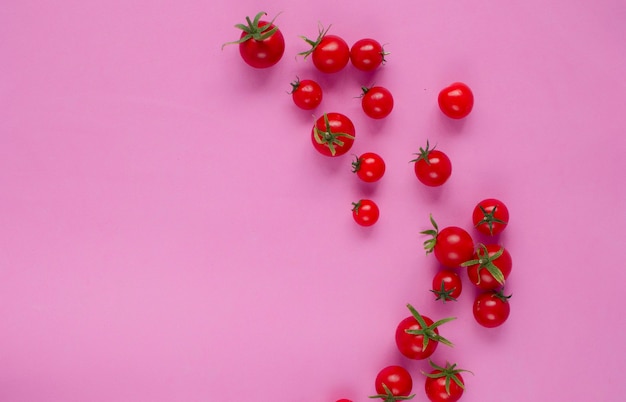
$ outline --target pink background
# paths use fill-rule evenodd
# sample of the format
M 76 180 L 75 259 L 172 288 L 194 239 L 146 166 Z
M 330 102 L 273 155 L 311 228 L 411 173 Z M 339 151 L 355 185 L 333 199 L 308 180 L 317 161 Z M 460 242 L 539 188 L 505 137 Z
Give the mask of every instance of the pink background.
M 250 401 L 323 402 L 345 397 L 360 402 L 373 394 L 375 373 L 388 364 L 402 364 L 414 374 L 415 401 L 425 401 L 422 374 L 428 362 L 409 361 L 398 354 L 393 334 L 409 303 L 431 318 L 459 317 L 441 329 L 456 347 L 440 347 L 433 357 L 439 364 L 448 360 L 476 373 L 466 376 L 465 402 L 568 401 L 623 401 L 626 387 L 623 377 L 626 320 L 623 311 L 625 201 L 626 3 L 622 0 L 515 1 L 268 1 L 218 2 L 194 0 L 24 1 L 4 2 L 0 22 L 0 402 L 66 401 Z M 513 293 L 511 318 L 504 326 L 490 331 L 477 325 L 470 314 L 474 291 L 464 274 L 465 290 L 457 304 L 440 305 L 427 291 L 438 264 L 420 248 L 431 211 L 442 226 L 459 225 L 471 231 L 470 213 L 476 201 L 495 196 L 509 204 L 512 222 L 500 239 L 515 260 L 507 291 Z M 334 160 L 316 154 L 309 141 L 312 113 L 296 109 L 287 93 L 294 77 L 318 79 L 326 92 L 322 106 L 313 115 L 335 110 L 351 116 L 358 130 L 353 152 L 377 151 L 387 162 L 387 175 L 376 185 L 362 185 L 350 171 L 351 154 Z M 366 36 L 387 43 L 388 63 L 374 74 L 359 73 L 350 66 L 334 76 L 323 76 L 295 54 L 308 48 L 298 35 L 315 36 L 320 21 L 351 44 Z M 286 56 L 272 70 L 258 71 L 245 66 L 234 46 L 220 50 L 221 44 L 239 37 L 233 25 L 263 10 L 275 17 L 287 40 Z M 455 169 L 443 188 L 428 189 L 416 181 L 409 161 L 427 139 L 449 154 Z M 475 110 L 465 121 L 450 121 L 437 110 L 436 95 L 443 86 L 458 80 L 469 83 L 476 96 Z M 360 85 L 383 84 L 395 94 L 396 108 L 385 121 L 370 121 L 359 108 Z M 382 219 L 372 228 L 360 228 L 351 220 L 350 203 L 366 196 L 379 203 Z

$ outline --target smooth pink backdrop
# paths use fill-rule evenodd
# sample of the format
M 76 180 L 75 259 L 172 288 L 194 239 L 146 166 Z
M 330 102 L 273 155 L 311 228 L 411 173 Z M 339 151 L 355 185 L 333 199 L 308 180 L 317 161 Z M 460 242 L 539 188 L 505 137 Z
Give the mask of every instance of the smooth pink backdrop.
M 459 317 L 440 330 L 456 347 L 440 347 L 433 357 L 439 364 L 448 360 L 475 373 L 466 377 L 465 402 L 622 401 L 626 390 L 622 372 L 626 362 L 626 320 L 623 311 L 625 201 L 626 4 L 623 0 L 487 1 L 250 1 L 222 2 L 193 0 L 25 1 L 4 2 L 0 22 L 0 402 L 252 401 L 331 402 L 343 397 L 362 402 L 374 393 L 375 373 L 388 364 L 402 364 L 414 374 L 415 401 L 425 401 L 422 371 L 429 365 L 401 358 L 394 344 L 395 327 L 407 314 L 407 302 L 431 318 Z M 474 291 L 464 275 L 466 289 L 457 304 L 437 304 L 428 290 L 438 264 L 420 248 L 431 212 L 442 226 L 459 225 L 471 231 L 470 213 L 476 201 L 495 196 L 509 204 L 512 222 L 499 241 L 510 250 L 515 264 L 506 290 L 513 293 L 511 318 L 502 328 L 487 330 L 475 324 L 470 312 Z M 334 76 L 323 76 L 295 54 L 308 48 L 299 35 L 316 36 L 319 21 L 350 43 L 367 36 L 387 44 L 388 63 L 374 74 L 360 73 L 350 66 Z M 350 171 L 351 155 L 331 160 L 314 153 L 309 136 L 314 116 L 335 110 L 351 116 L 358 130 L 353 152 L 376 151 L 387 160 L 387 174 L 379 184 L 364 185 Z M 239 36 L 233 25 L 262 10 L 275 17 L 288 42 L 284 59 L 271 70 L 256 71 L 243 64 L 235 47 L 220 47 Z M 454 164 L 453 176 L 443 188 L 429 189 L 418 183 L 408 162 L 427 139 L 449 154 Z M 465 121 L 448 121 L 438 110 L 435 97 L 442 87 L 458 79 L 471 85 L 476 97 L 475 109 Z M 359 109 L 360 86 L 374 83 L 388 87 L 395 94 L 396 108 L 385 121 L 371 121 Z M 313 113 L 297 110 L 286 93 L 295 77 L 318 79 L 326 92 L 322 106 Z M 358 228 L 351 219 L 351 202 L 366 196 L 378 201 L 382 216 L 375 228 Z

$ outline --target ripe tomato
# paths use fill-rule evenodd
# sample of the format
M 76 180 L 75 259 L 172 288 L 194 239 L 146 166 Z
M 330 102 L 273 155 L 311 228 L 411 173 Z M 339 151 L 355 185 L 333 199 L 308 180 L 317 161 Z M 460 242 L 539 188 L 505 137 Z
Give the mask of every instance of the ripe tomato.
M 492 244 L 484 245 L 480 243 L 471 260 L 465 262 L 461 265 L 468 268 L 468 276 L 471 282 L 481 289 L 486 290 L 491 290 L 496 289 L 504 285 L 512 269 L 512 259 L 509 252 L 503 247 L 498 245 Z
M 356 41 L 352 46 L 350 50 L 350 59 L 354 67 L 362 71 L 373 71 L 386 61 L 384 56 L 388 54 L 384 50 L 382 45 L 376 40 L 370 38 L 367 38 Z
M 394 102 L 393 96 L 389 90 L 383 87 L 375 86 L 370 88 L 362 87 L 363 92 L 361 98 L 362 108 L 366 115 L 374 119 L 381 119 L 387 117 L 391 112 L 393 110 Z
M 412 378 L 409 372 L 404 367 L 393 365 L 384 368 L 379 372 L 375 380 L 375 388 L 378 395 L 370 396 L 370 398 L 380 398 L 386 401 L 394 401 L 408 399 L 414 397 L 407 398 L 411 392 L 413 384 Z
M 299 108 L 306 110 L 312 110 L 319 106 L 323 98 L 323 94 L 321 86 L 313 80 L 307 79 L 301 81 L 298 79 L 291 83 L 292 87 L 291 95 L 294 102 Z
M 340 399 L 335 402 L 352 402 L 351 400 L 347 399 L 343 398 L 345 399 Z
M 511 295 L 505 296 L 502 291 L 496 292 L 489 291 L 478 295 L 475 300 L 473 306 L 473 314 L 476 321 L 483 327 L 492 328 L 502 325 L 508 318 L 510 314 L 510 305 L 508 300 L 510 299 Z
M 462 292 L 462 281 L 457 273 L 449 270 L 441 270 L 433 278 L 431 293 L 432 292 L 437 296 L 436 300 L 442 300 L 444 303 L 451 300 L 455 302 Z
M 273 24 L 273 20 L 269 22 L 260 19 L 267 13 L 259 12 L 252 21 L 246 16 L 247 25 L 242 24 L 238 24 L 234 26 L 242 31 L 239 41 L 226 43 L 222 47 L 231 44 L 238 44 L 241 57 L 249 65 L 255 68 L 267 68 L 273 66 L 282 58 L 285 48 L 285 43 L 284 38 L 280 30 Z
M 441 110 L 446 116 L 455 119 L 460 119 L 466 117 L 472 110 L 474 102 L 474 97 L 472 91 L 466 84 L 460 82 L 456 82 L 441 90 L 438 96 L 438 103 Z
M 396 344 L 400 352 L 406 357 L 411 359 L 420 360 L 430 357 L 436 349 L 440 342 L 448 346 L 452 346 L 451 342 L 439 335 L 438 327 L 447 322 L 454 320 L 454 317 L 447 318 L 434 322 L 429 317 L 420 315 L 409 303 L 407 306 L 412 315 L 401 321 L 397 327 L 395 336 Z
M 425 391 L 428 398 L 431 402 L 455 402 L 460 399 L 465 389 L 464 381 L 460 373 L 468 370 L 457 369 L 455 364 L 446 363 L 446 367 L 441 367 L 430 361 L 430 365 L 435 369 L 429 373 L 423 373 L 427 376 L 425 383 Z
M 369 183 L 378 181 L 383 177 L 386 167 L 384 160 L 378 154 L 371 152 L 365 152 L 352 163 L 352 172 L 357 174 L 358 177 L 362 180 Z
M 434 228 L 429 230 L 422 231 L 421 234 L 432 236 L 422 244 L 427 253 L 434 252 L 436 259 L 444 266 L 450 268 L 455 268 L 460 266 L 465 262 L 471 259 L 474 252 L 474 243 L 469 233 L 460 227 L 450 226 L 445 228 L 440 231 L 434 218 L 430 214 L 430 221 Z
M 320 26 L 318 38 L 314 41 L 305 37 L 301 37 L 312 47 L 308 50 L 298 54 L 306 57 L 312 54 L 313 63 L 318 70 L 324 73 L 335 73 L 343 69 L 348 63 L 350 59 L 350 48 L 342 38 L 335 35 L 327 35 L 328 29 L 324 29 Z
M 356 203 L 352 203 L 353 207 L 352 210 L 353 214 L 353 218 L 358 225 L 365 226 L 372 226 L 378 221 L 380 213 L 377 205 L 374 201 L 367 199 L 362 199 Z
M 410 161 L 415 163 L 414 168 L 416 177 L 424 184 L 428 186 L 434 187 L 443 185 L 448 180 L 451 175 L 452 167 L 450 160 L 446 154 L 434 148 L 429 149 L 429 143 L 428 141 L 425 149 L 420 147 L 420 152 L 415 154 L 417 158 Z
M 311 136 L 314 148 L 323 155 L 334 157 L 342 155 L 349 151 L 353 144 L 355 136 L 355 128 L 351 120 L 343 114 L 331 112 L 325 114 L 317 120 L 312 129 Z
M 472 215 L 472 220 L 474 225 L 479 232 L 488 235 L 495 235 L 501 233 L 507 226 L 509 219 L 509 211 L 504 203 L 494 198 L 490 198 L 480 201 L 474 208 Z

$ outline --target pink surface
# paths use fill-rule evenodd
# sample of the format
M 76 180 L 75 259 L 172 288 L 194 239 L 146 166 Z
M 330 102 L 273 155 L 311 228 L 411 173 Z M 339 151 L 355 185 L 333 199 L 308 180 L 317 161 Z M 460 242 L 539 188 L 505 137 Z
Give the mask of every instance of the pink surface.
M 431 318 L 459 317 L 441 330 L 456 347 L 440 347 L 433 357 L 439 364 L 448 360 L 475 372 L 466 376 L 465 402 L 570 401 L 624 401 L 625 317 L 623 312 L 625 185 L 626 2 L 617 0 L 496 2 L 484 1 L 314 1 L 239 1 L 217 6 L 211 1 L 65 1 L 7 2 L 0 18 L 0 402 L 64 401 L 241 401 L 332 402 L 342 397 L 361 402 L 374 393 L 374 377 L 384 365 L 403 364 L 414 376 L 415 401 L 426 401 L 421 373 L 429 365 L 401 358 L 394 344 L 395 325 L 408 314 L 407 302 Z M 514 258 L 508 289 L 513 294 L 511 319 L 502 327 L 488 331 L 474 323 L 470 309 L 475 292 L 463 274 L 466 288 L 457 304 L 439 305 L 427 291 L 438 264 L 420 248 L 431 211 L 442 226 L 457 225 L 472 231 L 470 217 L 475 203 L 490 196 L 503 199 L 511 211 L 511 225 L 500 239 Z M 353 152 L 377 151 L 387 161 L 387 172 L 380 184 L 364 185 L 350 171 L 351 154 L 334 160 L 317 155 L 310 144 L 311 113 L 297 109 L 286 94 L 294 77 L 318 79 L 327 92 L 316 115 L 335 110 L 351 116 L 358 130 Z M 359 73 L 350 66 L 334 76 L 323 76 L 295 54 L 307 48 L 298 35 L 315 36 L 318 20 L 350 44 L 366 36 L 387 43 L 388 63 L 374 74 Z M 239 36 L 233 25 L 261 10 L 275 16 L 288 44 L 285 56 L 272 70 L 256 71 L 243 64 L 235 47 L 219 48 Z M 409 161 L 427 139 L 449 154 L 453 164 L 452 179 L 441 189 L 428 189 L 415 180 Z M 465 121 L 449 121 L 437 110 L 436 95 L 443 86 L 458 80 L 468 83 L 476 95 L 475 109 Z M 359 108 L 359 86 L 374 83 L 388 87 L 395 94 L 396 108 L 385 121 L 370 121 Z M 360 228 L 352 222 L 350 203 L 366 195 L 378 201 L 382 218 L 373 228 Z

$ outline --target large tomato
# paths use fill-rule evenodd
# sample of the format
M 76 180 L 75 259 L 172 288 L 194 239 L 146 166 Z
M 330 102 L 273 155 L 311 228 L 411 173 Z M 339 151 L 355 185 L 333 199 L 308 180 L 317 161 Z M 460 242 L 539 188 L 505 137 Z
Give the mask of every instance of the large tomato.
M 461 265 L 468 268 L 468 276 L 471 282 L 481 289 L 486 290 L 490 290 L 497 289 L 503 286 L 512 269 L 512 259 L 510 254 L 504 247 L 494 244 L 484 245 L 480 243 L 472 259 L 465 262 Z
M 428 317 L 420 315 L 414 307 L 409 304 L 407 306 L 412 315 L 401 321 L 397 327 L 395 336 L 396 344 L 400 352 L 406 357 L 411 359 L 420 360 L 430 357 L 436 349 L 440 342 L 448 346 L 453 346 L 450 341 L 439 335 L 438 327 L 447 322 L 454 320 L 454 316 L 434 322 Z
M 332 112 L 325 114 L 318 119 L 312 129 L 311 136 L 314 148 L 323 155 L 334 157 L 342 155 L 348 152 L 352 146 L 355 138 L 355 127 L 351 120 L 346 116 L 339 113 Z
M 242 30 L 239 41 L 226 43 L 222 47 L 229 44 L 238 44 L 241 58 L 249 65 L 255 68 L 267 68 L 273 66 L 282 58 L 285 48 L 285 42 L 282 34 L 278 27 L 273 24 L 273 20 L 269 22 L 260 19 L 267 13 L 259 12 L 252 21 L 249 17 L 246 17 L 247 25 L 241 24 L 234 25 L 235 27 Z

